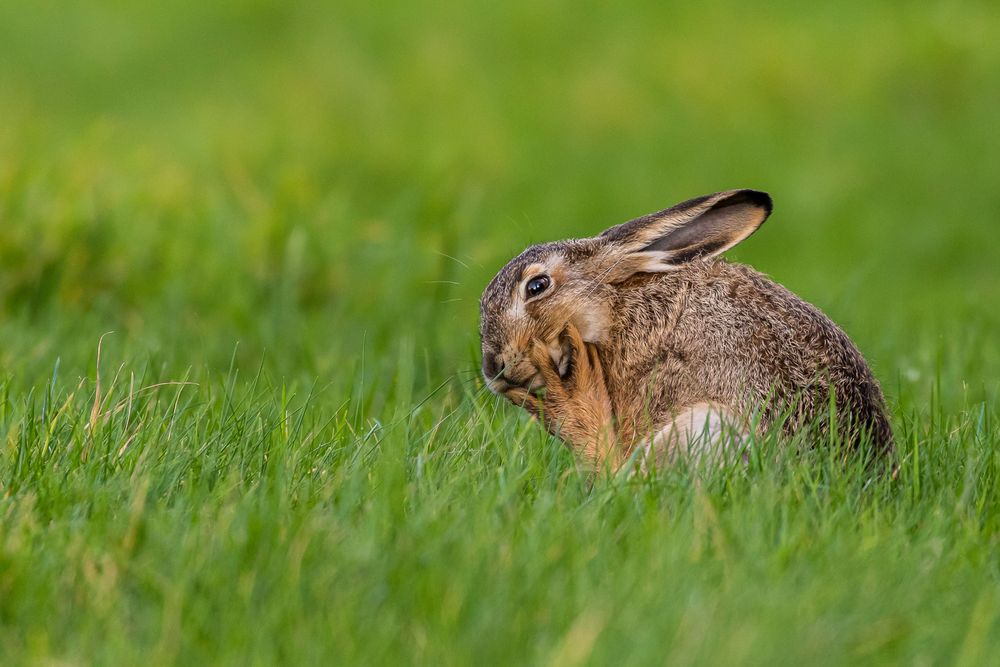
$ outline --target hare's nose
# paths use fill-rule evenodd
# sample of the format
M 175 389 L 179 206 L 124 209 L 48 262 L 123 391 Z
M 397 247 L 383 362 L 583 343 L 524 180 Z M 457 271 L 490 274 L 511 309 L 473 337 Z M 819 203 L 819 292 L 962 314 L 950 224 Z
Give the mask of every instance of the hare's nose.
M 486 356 L 483 361 L 484 373 L 489 379 L 499 379 L 503 374 L 505 370 L 505 363 L 500 355 Z

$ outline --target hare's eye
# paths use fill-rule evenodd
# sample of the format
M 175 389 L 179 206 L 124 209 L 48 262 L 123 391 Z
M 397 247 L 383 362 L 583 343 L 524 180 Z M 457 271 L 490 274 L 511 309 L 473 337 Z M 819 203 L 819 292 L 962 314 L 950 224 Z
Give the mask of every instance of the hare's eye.
M 527 298 L 533 298 L 543 293 L 550 287 L 551 279 L 546 275 L 539 275 L 528 281 L 525 286 L 525 291 Z

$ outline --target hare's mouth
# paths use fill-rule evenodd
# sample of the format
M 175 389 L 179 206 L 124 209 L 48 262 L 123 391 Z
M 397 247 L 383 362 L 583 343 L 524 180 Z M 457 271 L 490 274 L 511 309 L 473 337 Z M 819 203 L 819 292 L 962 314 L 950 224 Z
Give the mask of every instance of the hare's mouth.
M 536 372 L 525 379 L 514 380 L 508 377 L 500 377 L 489 379 L 488 384 L 490 390 L 499 395 L 501 395 L 514 388 L 521 388 L 526 390 L 534 396 L 539 397 L 545 387 L 544 381 L 540 372 Z

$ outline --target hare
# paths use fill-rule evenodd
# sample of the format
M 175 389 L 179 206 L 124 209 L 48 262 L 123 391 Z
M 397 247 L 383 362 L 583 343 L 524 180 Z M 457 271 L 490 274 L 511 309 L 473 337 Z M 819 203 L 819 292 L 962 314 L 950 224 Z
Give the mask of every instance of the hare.
M 845 333 L 818 309 L 748 266 L 726 262 L 718 256 L 753 234 L 772 212 L 770 195 L 743 188 L 699 197 L 607 229 L 597 237 L 538 244 L 527 249 L 508 263 L 488 284 L 481 299 L 482 370 L 490 389 L 541 417 L 548 429 L 565 440 L 587 468 L 619 467 L 638 449 L 657 462 L 685 452 L 703 452 L 739 443 L 755 429 L 760 433 L 777 425 L 789 435 L 806 426 L 825 432 L 833 428 L 849 443 L 869 442 L 875 454 L 891 454 L 894 444 L 882 392 L 864 358 Z

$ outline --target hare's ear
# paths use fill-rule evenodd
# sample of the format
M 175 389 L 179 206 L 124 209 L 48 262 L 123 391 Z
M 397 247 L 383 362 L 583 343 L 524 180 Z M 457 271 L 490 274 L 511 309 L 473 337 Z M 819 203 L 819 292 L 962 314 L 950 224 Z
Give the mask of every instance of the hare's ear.
M 598 237 L 621 262 L 614 273 L 619 280 L 637 272 L 663 272 L 696 259 L 715 256 L 734 246 L 752 234 L 768 217 L 772 209 L 772 202 L 769 195 L 759 191 L 745 189 L 722 192 L 686 201 L 670 208 L 635 219 L 607 230 Z

